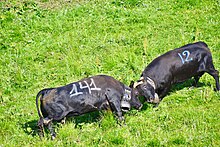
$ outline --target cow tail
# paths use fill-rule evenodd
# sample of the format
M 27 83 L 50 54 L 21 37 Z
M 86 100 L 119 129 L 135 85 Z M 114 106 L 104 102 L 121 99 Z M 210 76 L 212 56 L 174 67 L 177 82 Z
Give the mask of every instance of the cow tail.
M 42 138 L 44 135 L 43 129 L 44 123 L 44 119 L 40 110 L 38 103 L 39 100 L 38 100 L 40 96 L 42 96 L 44 94 L 45 90 L 42 90 L 37 94 L 36 99 L 36 105 L 38 114 L 40 118 L 37 124 L 39 131 L 40 132 L 38 132 L 41 139 L 42 139 Z
M 42 96 L 43 93 L 44 95 L 44 90 L 42 90 L 37 94 L 36 99 L 36 105 L 38 114 L 40 118 L 44 118 L 43 117 L 39 108 L 39 106 L 38 101 L 40 100 L 38 100 L 40 96 Z

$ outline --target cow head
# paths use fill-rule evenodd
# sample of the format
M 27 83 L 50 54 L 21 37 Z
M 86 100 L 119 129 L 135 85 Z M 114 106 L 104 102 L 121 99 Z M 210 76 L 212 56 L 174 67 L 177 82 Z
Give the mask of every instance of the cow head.
M 155 104 L 159 103 L 160 100 L 157 93 L 155 91 L 155 83 L 149 78 L 148 78 L 145 80 L 142 76 L 141 79 L 134 83 L 133 80 L 130 86 L 133 88 L 133 97 L 136 97 L 143 96 L 147 102 L 151 103 L 155 103 Z
M 122 111 L 127 112 L 129 110 L 130 110 L 131 107 L 135 107 L 133 108 L 140 110 L 142 108 L 142 104 L 138 98 L 136 97 L 132 97 L 132 91 L 131 89 L 127 90 L 129 89 L 125 89 L 125 92 L 123 96 L 121 101 L 121 105 Z

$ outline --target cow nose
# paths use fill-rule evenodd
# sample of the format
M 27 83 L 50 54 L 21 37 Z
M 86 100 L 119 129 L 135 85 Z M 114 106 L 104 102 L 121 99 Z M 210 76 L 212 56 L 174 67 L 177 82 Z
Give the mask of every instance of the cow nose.
M 153 102 L 154 100 L 154 98 L 150 98 L 149 101 L 149 102 Z

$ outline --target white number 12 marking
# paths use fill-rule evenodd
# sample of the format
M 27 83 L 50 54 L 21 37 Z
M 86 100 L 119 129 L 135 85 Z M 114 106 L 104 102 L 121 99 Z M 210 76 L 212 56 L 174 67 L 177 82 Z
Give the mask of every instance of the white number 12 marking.
M 194 58 L 189 58 L 190 54 L 191 53 L 187 50 L 186 50 L 181 53 L 183 54 L 178 53 L 179 57 L 180 57 L 183 64 L 186 62 L 192 61 L 193 59 Z

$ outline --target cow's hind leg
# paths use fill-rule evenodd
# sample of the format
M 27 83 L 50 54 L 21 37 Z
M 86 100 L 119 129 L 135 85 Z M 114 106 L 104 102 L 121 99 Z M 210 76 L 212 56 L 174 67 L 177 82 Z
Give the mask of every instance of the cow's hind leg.
M 40 137 L 41 140 L 43 136 L 44 138 L 44 131 L 43 126 L 44 128 L 44 122 L 43 117 L 41 117 L 38 122 L 37 124 L 38 128 L 38 133 Z
M 56 138 L 56 134 L 53 127 L 52 121 L 51 120 L 48 124 L 48 128 L 50 132 L 52 140 L 54 140 Z
M 220 90 L 219 81 L 219 72 L 216 70 L 215 69 L 214 64 L 213 66 L 212 58 L 207 58 L 207 60 L 205 64 L 201 64 L 200 66 L 200 70 L 203 71 L 207 72 L 209 74 L 215 79 L 216 85 L 216 90 L 219 91 Z
M 215 70 L 216 69 L 212 69 L 207 71 L 215 80 L 216 84 L 216 90 L 219 91 L 220 91 L 219 80 L 219 71 Z
M 46 125 L 50 132 L 52 140 L 54 140 L 56 136 L 55 132 L 52 125 L 53 125 L 52 120 L 54 119 L 51 119 L 47 117 L 48 118 L 43 119 L 44 126 L 45 125 Z

